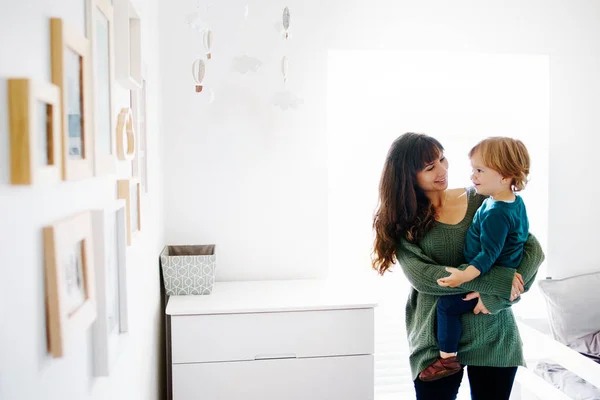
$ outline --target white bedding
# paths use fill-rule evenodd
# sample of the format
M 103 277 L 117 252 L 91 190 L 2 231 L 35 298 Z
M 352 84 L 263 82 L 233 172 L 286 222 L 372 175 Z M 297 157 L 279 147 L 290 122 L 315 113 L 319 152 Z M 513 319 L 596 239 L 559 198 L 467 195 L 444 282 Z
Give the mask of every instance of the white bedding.
M 577 400 L 600 400 L 600 390 L 573 373 L 558 364 L 556 364 L 549 362 L 540 362 L 535 369 L 535 373 L 542 377 L 542 378 L 551 383 L 572 399 Z
M 554 386 L 573 399 L 578 400 L 600 400 L 600 389 L 586 381 L 574 373 L 568 370 L 561 365 L 548 360 L 541 360 L 537 365 L 535 369 L 535 373 L 554 385 Z M 569 347 L 597 363 L 600 365 L 600 332 L 596 332 L 575 340 L 569 343 Z

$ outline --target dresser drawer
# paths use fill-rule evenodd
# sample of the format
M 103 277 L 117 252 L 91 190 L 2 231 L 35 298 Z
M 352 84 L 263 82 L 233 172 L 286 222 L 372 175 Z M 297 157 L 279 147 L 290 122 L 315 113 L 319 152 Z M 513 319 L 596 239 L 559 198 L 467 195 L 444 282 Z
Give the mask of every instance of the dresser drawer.
M 178 363 L 230 361 L 282 358 L 374 354 L 374 312 L 372 308 L 366 309 L 353 309 L 287 312 L 171 316 L 172 363 Z
M 214 363 L 184 364 L 173 365 L 173 400 L 238 400 L 242 399 L 279 400 L 372 400 L 374 396 L 373 355 L 358 356 L 250 361 Z

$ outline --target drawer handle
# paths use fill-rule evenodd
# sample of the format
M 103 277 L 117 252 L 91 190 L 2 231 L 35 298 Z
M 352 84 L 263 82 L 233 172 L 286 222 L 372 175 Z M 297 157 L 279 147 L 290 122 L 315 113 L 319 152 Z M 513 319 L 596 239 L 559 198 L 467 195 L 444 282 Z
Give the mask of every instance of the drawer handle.
M 281 354 L 260 354 L 256 355 L 254 359 L 257 360 L 281 359 L 283 359 L 297 358 L 297 357 L 295 353 L 283 353 Z

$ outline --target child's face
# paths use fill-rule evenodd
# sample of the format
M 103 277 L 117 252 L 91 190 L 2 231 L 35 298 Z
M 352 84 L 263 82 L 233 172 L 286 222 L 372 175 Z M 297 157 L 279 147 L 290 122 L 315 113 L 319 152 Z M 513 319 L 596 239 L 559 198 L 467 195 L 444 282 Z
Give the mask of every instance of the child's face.
M 496 171 L 486 166 L 483 162 L 480 152 L 475 152 L 470 159 L 472 168 L 471 179 L 476 189 L 477 193 L 489 196 L 493 196 L 510 189 L 510 181 L 512 180 L 503 177 Z

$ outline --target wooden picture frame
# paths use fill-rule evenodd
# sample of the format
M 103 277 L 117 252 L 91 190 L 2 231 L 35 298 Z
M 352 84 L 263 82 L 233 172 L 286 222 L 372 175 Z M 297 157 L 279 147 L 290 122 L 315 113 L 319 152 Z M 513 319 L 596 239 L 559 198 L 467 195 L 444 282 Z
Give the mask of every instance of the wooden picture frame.
M 126 224 L 127 226 L 127 244 L 131 245 L 134 239 L 139 233 L 142 227 L 141 186 L 139 179 L 133 178 L 129 179 L 122 179 L 117 181 L 117 186 L 118 198 L 126 200 L 127 218 Z
M 83 335 L 96 318 L 96 307 L 92 229 L 91 217 L 89 211 L 66 218 L 43 229 L 45 270 L 48 346 L 49 353 L 54 357 L 63 357 L 69 337 L 78 334 Z
M 141 87 L 142 73 L 141 36 L 141 20 L 138 12 L 130 0 L 114 0 L 116 45 L 115 53 L 116 61 L 115 67 L 116 77 L 120 84 L 126 88 L 132 90 Z
M 136 145 L 135 124 L 134 126 L 133 116 L 130 108 L 122 108 L 117 117 L 116 134 L 117 156 L 119 160 L 124 160 L 129 161 L 133 160 L 135 156 Z
M 114 56 L 114 8 L 109 0 L 86 0 L 86 26 L 87 36 L 91 43 L 91 67 L 93 79 L 94 107 L 94 172 L 96 176 L 111 174 L 116 171 L 116 136 L 114 128 Z
M 93 160 L 93 122 L 92 89 L 90 69 L 90 43 L 85 37 L 63 23 L 62 19 L 51 17 L 50 22 L 51 46 L 52 82 L 60 88 L 61 96 L 62 124 L 63 133 L 62 137 L 63 173 L 63 180 L 79 180 L 93 176 L 94 169 Z
M 97 317 L 93 327 L 94 371 L 94 376 L 108 376 L 123 348 L 128 330 L 127 279 L 126 251 L 127 243 L 126 223 L 127 217 L 125 200 L 116 200 L 106 208 L 92 211 L 92 219 L 94 240 L 95 276 L 97 303 Z
M 17 79 L 8 79 L 9 134 L 10 140 L 10 179 L 12 184 L 19 185 L 46 184 L 57 183 L 62 180 L 62 163 L 61 142 L 62 138 L 61 123 L 60 90 L 56 85 L 50 83 L 38 82 L 28 79 L 19 78 Z

